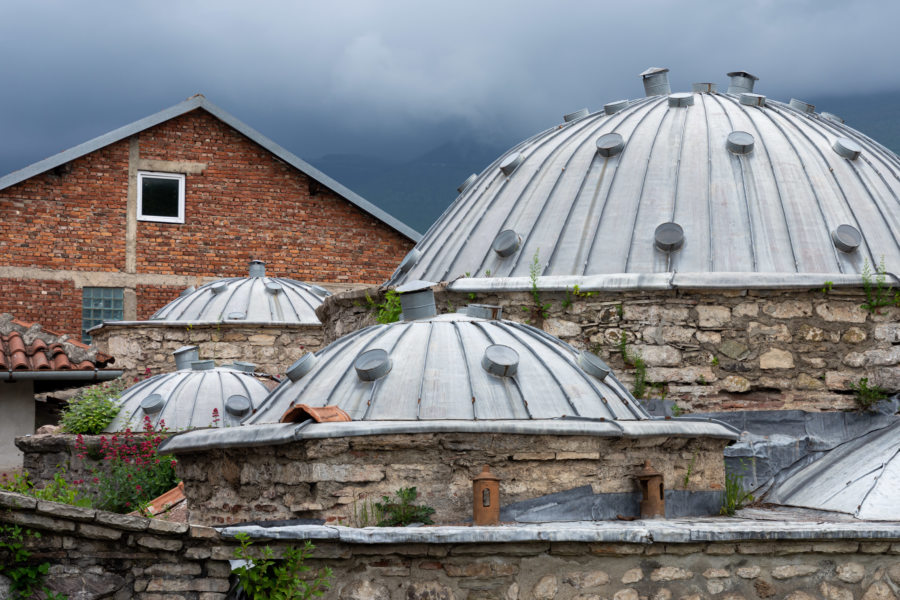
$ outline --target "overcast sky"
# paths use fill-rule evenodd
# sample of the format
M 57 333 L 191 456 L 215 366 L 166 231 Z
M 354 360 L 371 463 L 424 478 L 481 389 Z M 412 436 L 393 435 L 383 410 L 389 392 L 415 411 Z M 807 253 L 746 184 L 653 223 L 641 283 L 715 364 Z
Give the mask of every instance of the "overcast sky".
M 746 70 L 760 76 L 756 91 L 780 100 L 796 97 L 814 102 L 818 97 L 900 89 L 899 0 L 715 0 L 582 2 L 396 1 L 253 2 L 2 0 L 0 14 L 0 173 L 6 173 L 203 92 L 211 101 L 306 159 L 333 153 L 360 153 L 407 158 L 454 137 L 479 136 L 489 141 L 514 142 L 560 121 L 562 114 L 586 107 L 595 110 L 611 100 L 643 96 L 639 73 L 649 66 L 669 66 L 673 91 L 688 91 L 693 81 L 727 82 L 726 71 Z

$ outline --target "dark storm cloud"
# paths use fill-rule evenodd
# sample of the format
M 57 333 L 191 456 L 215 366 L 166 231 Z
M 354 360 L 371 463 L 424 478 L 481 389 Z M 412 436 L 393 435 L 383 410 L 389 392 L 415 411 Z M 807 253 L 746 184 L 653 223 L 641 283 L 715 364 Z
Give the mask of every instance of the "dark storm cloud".
M 843 2 L 827 0 L 784 1 L 492 2 L 244 2 L 213 2 L 5 2 L 0 8 L 0 171 L 7 172 L 176 103 L 199 91 L 234 115 L 306 158 L 334 152 L 412 155 L 454 136 L 480 136 L 493 140 L 515 140 L 557 122 L 563 113 L 643 94 L 638 74 L 648 66 L 668 66 L 674 90 L 688 90 L 692 81 L 725 82 L 724 72 L 742 68 L 760 76 L 759 91 L 780 99 L 900 88 L 900 77 L 895 62 L 900 45 L 894 31 L 900 19 L 900 4 L 894 0 Z

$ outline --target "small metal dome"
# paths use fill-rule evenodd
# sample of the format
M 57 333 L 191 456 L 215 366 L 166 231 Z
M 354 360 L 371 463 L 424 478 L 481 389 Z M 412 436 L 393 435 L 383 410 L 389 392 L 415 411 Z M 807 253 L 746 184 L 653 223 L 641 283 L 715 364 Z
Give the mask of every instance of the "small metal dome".
M 860 285 L 864 266 L 884 263 L 888 273 L 900 273 L 900 157 L 867 136 L 795 100 L 789 105 L 752 92 L 756 76 L 743 71 L 732 72 L 728 93 L 718 93 L 708 84 L 701 93 L 668 95 L 667 70 L 655 67 L 642 74 L 649 96 L 543 131 L 508 150 L 471 182 L 417 244 L 418 260 L 410 269 L 395 272 L 387 285 L 400 285 L 410 280 L 449 281 L 451 291 L 527 291 L 536 256 L 539 288 L 549 290 L 581 289 L 770 288 L 817 286 L 827 279 L 837 285 Z M 672 221 L 683 226 L 684 247 L 676 253 L 661 249 L 653 241 L 656 226 Z M 859 244 L 848 250 L 834 242 L 832 232 L 845 223 L 860 233 Z M 520 242 L 507 253 L 498 253 L 491 243 L 504 231 L 514 231 Z M 514 162 L 515 171 L 502 170 Z
M 270 324 L 275 323 L 320 325 L 315 310 L 330 293 L 322 287 L 290 279 L 265 277 L 265 266 L 259 260 L 250 264 L 250 276 L 242 278 L 228 278 L 208 283 L 187 294 L 182 295 L 159 310 L 151 317 L 152 321 L 199 324 L 226 322 L 256 324 Z
M 885 428 L 874 431 L 841 445 L 825 454 L 822 458 L 800 469 L 775 486 L 765 497 L 766 501 L 778 504 L 847 513 L 863 520 L 900 520 L 900 423 L 896 423 Z
M 269 393 L 268 388 L 246 371 L 246 363 L 233 367 L 209 365 L 214 361 L 193 361 L 191 368 L 183 368 L 171 373 L 160 374 L 142 381 L 127 389 L 118 400 L 122 408 L 116 418 L 104 431 L 110 432 L 121 431 L 129 427 L 133 430 L 142 430 L 145 417 L 149 417 L 154 427 L 158 428 L 161 419 L 169 431 L 199 428 L 237 426 L 263 404 Z M 217 411 L 218 420 L 213 411 Z

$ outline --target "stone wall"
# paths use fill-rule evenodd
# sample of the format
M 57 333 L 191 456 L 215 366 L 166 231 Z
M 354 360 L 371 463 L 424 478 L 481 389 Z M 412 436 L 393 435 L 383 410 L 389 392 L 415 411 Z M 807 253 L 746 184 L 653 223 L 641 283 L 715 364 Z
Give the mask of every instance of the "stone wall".
M 122 515 L 50 502 L 38 501 L 29 497 L 0 491 L 0 525 L 13 524 L 41 534 L 40 538 L 27 538 L 26 546 L 34 563 L 50 563 L 45 582 L 51 589 L 72 599 L 89 600 L 104 598 L 119 600 L 137 599 L 150 600 L 223 600 L 229 587 L 231 548 L 236 542 L 228 540 L 231 546 L 223 546 L 215 529 L 134 516 Z M 3 595 L 4 583 L 0 577 L 0 597 L 10 597 Z
M 698 491 L 723 489 L 725 478 L 722 452 L 727 440 L 656 437 L 635 439 L 570 436 L 447 433 L 410 435 L 382 435 L 320 440 L 305 440 L 283 445 L 249 448 L 219 449 L 178 455 L 177 474 L 183 479 L 192 522 L 215 525 L 256 520 L 316 518 L 334 522 L 354 523 L 354 511 L 360 511 L 364 502 L 378 501 L 402 487 L 417 486 L 420 502 L 437 509 L 433 519 L 438 523 L 461 522 L 472 518 L 472 479 L 486 463 L 500 479 L 501 506 L 587 485 L 596 493 L 637 492 L 634 476 L 647 458 L 664 475 L 666 487 Z
M 289 326 L 277 325 L 252 327 L 223 323 L 210 325 L 194 325 L 187 327 L 148 325 L 135 326 L 107 324 L 91 333 L 94 347 L 115 357 L 115 367 L 125 371 L 124 376 L 129 380 L 135 376 L 144 376 L 148 367 L 152 374 L 175 371 L 173 351 L 185 345 L 198 345 L 201 359 L 214 359 L 219 364 L 241 361 L 257 364 L 257 373 L 282 374 L 297 359 L 308 351 L 316 351 L 322 346 L 323 334 L 321 326 Z
M 60 473 L 70 483 L 77 480 L 90 479 L 94 470 L 103 468 L 103 461 L 100 457 L 101 436 L 83 436 L 84 443 L 89 449 L 89 455 L 81 459 L 75 447 L 77 436 L 69 434 L 46 434 L 42 435 L 30 435 L 15 438 L 15 444 L 23 454 L 22 469 L 27 471 L 33 483 L 39 488 L 52 481 L 56 473 Z M 97 457 L 92 459 L 90 455 Z
M 564 292 L 540 293 L 542 303 L 549 303 L 545 319 L 534 312 L 531 293 L 460 294 L 436 287 L 436 302 L 439 312 L 453 312 L 472 302 L 503 306 L 503 318 L 535 325 L 579 348 L 593 350 L 609 363 L 618 377 L 632 385 L 636 369 L 623 361 L 619 347 L 624 333 L 627 353 L 640 355 L 646 363 L 647 396 L 674 399 L 682 410 L 784 409 L 841 410 L 857 408 L 850 385 L 863 378 L 891 392 L 900 391 L 900 307 L 883 307 L 875 315 L 861 308 L 867 297 L 861 289 L 835 289 L 826 294 L 819 290 L 678 290 L 631 292 L 599 292 L 587 297 Z M 365 301 L 365 290 L 359 290 L 328 297 L 318 313 L 325 326 L 326 343 L 376 321 Z M 379 302 L 383 298 L 375 287 L 366 292 Z

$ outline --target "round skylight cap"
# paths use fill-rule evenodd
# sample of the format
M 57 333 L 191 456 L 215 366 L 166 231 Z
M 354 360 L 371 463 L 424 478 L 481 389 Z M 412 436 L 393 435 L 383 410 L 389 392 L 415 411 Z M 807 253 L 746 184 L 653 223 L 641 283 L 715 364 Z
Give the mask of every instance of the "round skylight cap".
M 692 91 L 696 93 L 717 93 L 717 84 L 710 82 L 700 82 L 698 83 L 692 83 Z
M 273 281 L 269 281 L 265 283 L 266 292 L 273 295 L 276 295 L 283 291 L 283 287 L 280 283 Z
M 228 286 L 225 281 L 218 281 L 210 285 L 210 289 L 213 294 L 220 294 L 226 291 Z
M 192 370 L 196 371 L 209 370 L 215 368 L 215 361 L 210 359 L 206 360 L 199 360 L 191 361 L 190 365 Z
M 360 354 L 353 364 L 359 378 L 363 381 L 374 381 L 388 374 L 392 368 L 392 364 L 387 352 L 383 349 L 371 349 Z
M 398 267 L 401 274 L 410 270 L 420 259 L 422 254 L 420 250 L 416 248 L 412 248 L 403 259 Z
M 326 289 L 320 286 L 312 284 L 309 284 L 309 288 L 311 292 L 318 296 L 323 298 L 329 296 L 330 292 Z
M 152 394 L 141 400 L 140 405 L 141 409 L 147 414 L 155 414 L 161 411 L 165 403 L 163 397 L 159 394 Z
M 494 252 L 503 258 L 513 255 L 519 248 L 521 241 L 520 237 L 513 229 L 508 229 L 502 231 L 497 235 L 492 244 L 492 248 Z
M 225 402 L 225 410 L 231 415 L 238 418 L 246 416 L 250 413 L 252 406 L 249 398 L 242 395 L 231 395 Z
M 469 317 L 478 318 L 489 320 L 500 320 L 502 313 L 502 307 L 497 305 L 479 304 L 469 304 L 464 311 Z
M 842 124 L 844 123 L 844 119 L 832 113 L 825 112 L 820 113 L 820 117 L 826 119 L 835 123 Z
M 862 147 L 854 141 L 847 138 L 837 138 L 832 145 L 833 150 L 839 155 L 850 160 L 855 160 L 861 153 Z
M 602 381 L 608 376 L 611 370 L 606 363 L 593 353 L 584 350 L 579 353 L 577 360 L 579 366 L 587 373 Z
M 733 131 L 728 136 L 726 142 L 726 146 L 729 151 L 735 154 L 749 154 L 753 150 L 755 141 L 753 135 L 747 132 L 741 131 Z
M 307 352 L 290 366 L 286 372 L 286 376 L 293 382 L 297 381 L 310 372 L 317 363 L 317 359 L 316 355 L 310 352 Z
M 655 230 L 654 237 L 656 247 L 663 251 L 669 252 L 681 248 L 684 242 L 684 235 L 683 228 L 678 224 L 674 222 L 667 222 L 659 225 Z
M 256 372 L 256 364 L 248 362 L 240 361 L 235 361 L 232 367 L 239 371 L 252 374 Z
M 832 231 L 831 235 L 834 245 L 840 250 L 847 253 L 855 251 L 860 245 L 862 240 L 862 236 L 859 230 L 848 224 L 842 224 Z
M 579 110 L 571 113 L 569 113 L 564 115 L 564 121 L 567 123 L 583 118 L 589 115 L 589 112 L 587 108 L 583 108 Z
M 245 320 L 246 318 L 246 313 L 242 312 L 236 312 L 238 311 L 234 312 L 228 313 L 227 318 L 229 320 Z
M 806 102 L 795 98 L 791 98 L 789 103 L 790 107 L 801 112 L 805 113 L 810 114 L 815 112 L 815 105 Z
M 671 107 L 683 107 L 692 106 L 694 103 L 694 98 L 692 93 L 676 93 L 668 95 L 668 105 Z
M 487 347 L 484 353 L 482 361 L 482 366 L 487 372 L 500 377 L 513 377 L 516 373 L 519 360 L 519 355 L 512 347 L 496 344 Z
M 617 155 L 624 149 L 624 139 L 619 133 L 608 133 L 599 137 L 596 142 L 597 151 L 601 156 L 610 157 Z
M 512 174 L 523 161 L 525 157 L 520 153 L 507 156 L 502 162 L 499 167 L 504 174 L 508 176 Z
M 196 290 L 195 286 L 190 286 L 186 288 L 179 294 L 179 298 L 180 297 L 186 296 L 192 293 Z
M 458 193 L 462 194 L 464 192 L 474 183 L 477 178 L 477 174 L 473 173 L 467 177 L 465 181 L 457 188 Z
M 604 105 L 604 112 L 608 115 L 612 115 L 618 112 L 627 107 L 628 103 L 628 100 L 619 100 Z
M 744 105 L 762 107 L 766 105 L 766 96 L 758 94 L 750 93 L 742 93 L 740 96 L 740 103 Z

